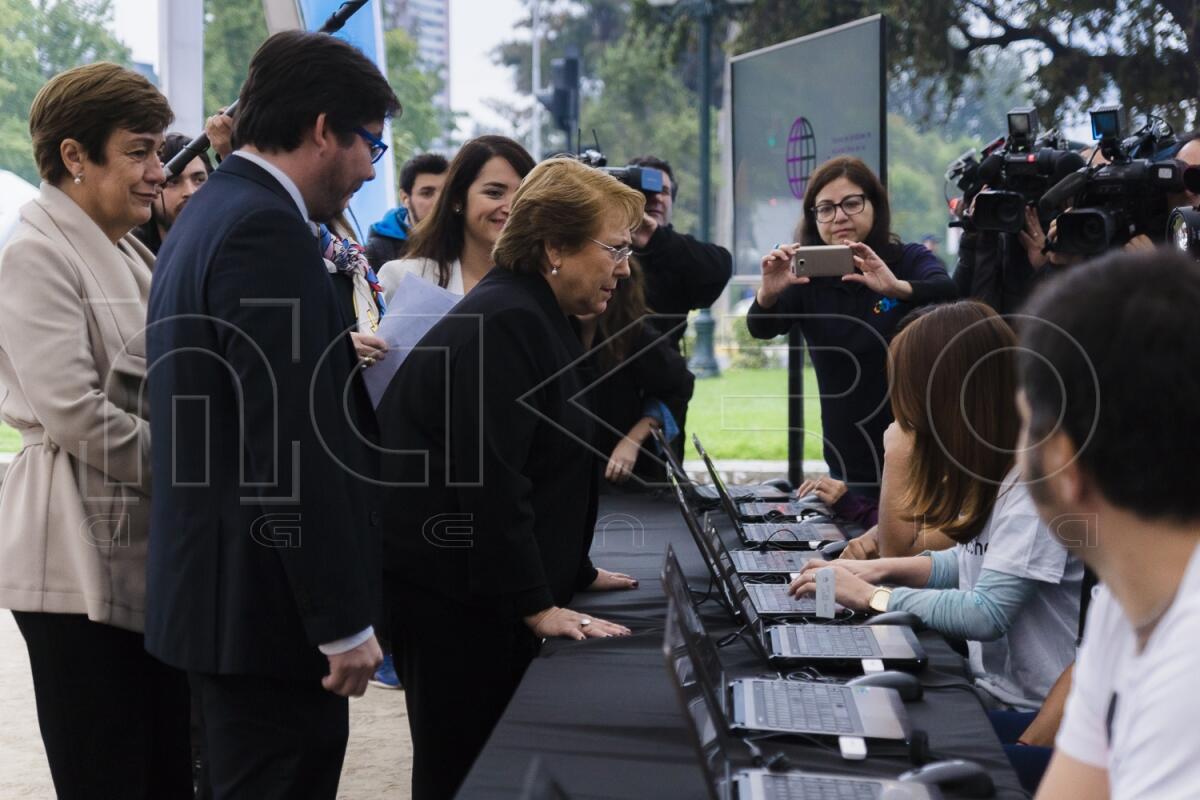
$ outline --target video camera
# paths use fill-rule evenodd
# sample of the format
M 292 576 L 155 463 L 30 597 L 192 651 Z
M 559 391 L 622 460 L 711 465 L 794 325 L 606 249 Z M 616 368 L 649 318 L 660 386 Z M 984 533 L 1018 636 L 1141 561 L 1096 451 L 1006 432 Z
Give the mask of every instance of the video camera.
M 1066 200 L 1074 197 L 1073 208 L 1058 216 L 1055 250 L 1063 253 L 1090 256 L 1123 244 L 1141 233 L 1160 241 L 1171 211 L 1168 194 L 1184 190 L 1183 171 L 1174 159 L 1153 160 L 1154 154 L 1174 143 L 1174 135 L 1169 125 L 1153 116 L 1139 131 L 1126 138 L 1123 133 L 1122 110 L 1119 106 L 1105 106 L 1091 111 L 1092 132 L 1100 151 L 1111 162 L 1097 167 L 1087 167 L 1067 177 L 1043 197 L 1043 212 Z
M 597 149 L 589 148 L 571 156 L 587 165 L 591 166 L 611 175 L 624 184 L 639 191 L 648 196 L 662 192 L 664 188 L 664 173 L 660 170 L 655 168 L 638 166 L 608 167 L 606 157 Z
M 1184 206 L 1174 209 L 1170 214 L 1167 227 L 1167 242 L 1200 261 L 1200 206 L 1194 207 Z M 1184 170 L 1182 179 L 1186 189 L 1194 194 L 1200 194 L 1200 166 L 1189 166 Z
M 1042 134 L 1036 110 L 1031 107 L 1018 107 L 1007 112 L 1008 136 L 994 141 L 984 150 L 982 160 L 975 163 L 974 152 L 968 152 L 951 164 L 945 177 L 963 191 L 962 208 L 971 208 L 970 214 L 962 214 L 965 225 L 976 230 L 1018 233 L 1025 227 L 1025 207 L 1038 204 L 1045 192 L 1085 164 L 1083 157 L 1069 149 L 1066 141 L 1054 128 Z

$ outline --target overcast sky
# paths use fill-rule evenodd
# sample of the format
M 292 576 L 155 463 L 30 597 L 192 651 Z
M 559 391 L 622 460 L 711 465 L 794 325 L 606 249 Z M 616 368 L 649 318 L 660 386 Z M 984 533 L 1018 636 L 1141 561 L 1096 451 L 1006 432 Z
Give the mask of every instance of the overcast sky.
M 455 110 L 467 112 L 469 119 L 486 124 L 497 124 L 499 119 L 483 105 L 483 99 L 494 98 L 512 101 L 517 99 L 509 70 L 496 68 L 488 54 L 498 44 L 513 35 L 512 31 L 522 15 L 521 0 L 450 0 L 451 66 L 451 101 Z M 132 50 L 135 61 L 152 63 L 157 68 L 158 3 L 153 0 L 114 0 L 114 32 Z M 470 134 L 472 127 L 469 123 L 461 127 Z

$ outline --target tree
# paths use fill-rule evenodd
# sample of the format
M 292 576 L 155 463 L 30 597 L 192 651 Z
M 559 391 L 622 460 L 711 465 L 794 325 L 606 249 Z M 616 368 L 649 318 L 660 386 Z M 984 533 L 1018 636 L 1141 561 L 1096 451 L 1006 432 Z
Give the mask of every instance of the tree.
M 878 13 L 888 15 L 893 75 L 940 81 L 951 101 L 960 97 L 968 76 L 978 75 L 988 62 L 975 54 L 994 54 L 1001 49 L 1024 55 L 1035 102 L 1042 108 L 1075 113 L 1114 89 L 1129 110 L 1142 114 L 1157 113 L 1177 125 L 1196 123 L 1200 90 L 1200 6 L 1192 0 L 1110 0 L 1102 3 L 1080 0 L 928 0 L 916 4 L 902 0 L 844 0 L 838 4 L 816 0 L 757 0 L 742 13 L 735 49 L 740 53 Z
M 581 115 L 583 131 L 596 132 L 611 165 L 623 165 L 637 155 L 652 154 L 671 162 L 680 190 L 674 216 L 675 227 L 685 232 L 694 231 L 699 211 L 698 177 L 699 157 L 697 96 L 685 87 L 668 62 L 664 44 L 650 33 L 630 28 L 618 42 L 609 46 L 597 64 L 594 74 L 594 91 L 585 94 Z M 714 127 L 711 151 L 714 155 L 712 175 L 719 174 L 715 155 L 718 151 Z
M 597 63 L 611 45 L 618 41 L 625 31 L 628 14 L 628 0 L 541 0 L 541 24 L 543 31 L 542 63 L 541 68 L 544 81 L 549 74 L 551 60 L 565 55 L 569 46 L 575 48 L 583 63 L 585 73 L 590 75 L 589 66 Z M 502 43 L 492 54 L 497 64 L 512 69 L 517 92 L 531 93 L 532 49 L 527 37 Z M 517 25 L 518 29 L 529 31 L 532 26 L 531 13 Z M 527 6 L 531 0 L 523 0 Z
M 31 140 L 28 129 L 29 109 L 37 92 L 48 79 L 67 69 L 87 63 L 106 60 L 125 65 L 130 64 L 130 52 L 107 30 L 112 18 L 111 0 L 0 0 L 0 29 L 5 33 L 0 39 L 0 169 L 10 170 L 36 185 L 39 178 L 32 154 Z
M 681 189 L 675 209 L 674 224 L 682 231 L 693 231 L 698 218 L 698 97 L 694 87 L 686 84 L 685 77 L 695 75 L 694 58 L 674 56 L 669 42 L 656 32 L 634 23 L 629 0 L 592 0 L 580 3 L 572 0 L 543 0 L 541 18 L 543 30 L 543 75 L 548 83 L 551 59 L 566 55 L 570 47 L 580 55 L 582 92 L 580 125 L 585 143 L 590 143 L 594 131 L 610 165 L 624 165 L 634 156 L 652 154 L 670 161 Z M 512 40 L 500 46 L 492 55 L 498 64 L 512 68 L 517 91 L 531 91 L 531 47 L 527 40 Z M 521 139 L 529 136 L 529 124 L 520 118 L 524 110 L 509 104 L 495 106 Z M 545 115 L 543 137 L 552 150 L 562 145 L 561 134 L 550 128 L 552 124 Z M 718 174 L 715 124 L 713 134 L 713 175 Z M 530 28 L 531 20 L 526 18 L 521 27 Z
M 227 106 L 238 98 L 253 55 L 268 36 L 268 32 L 262 3 L 244 0 L 204 0 L 204 112 L 210 115 Z M 196 135 L 199 131 L 185 133 Z
M 920 132 L 899 114 L 888 115 L 888 192 L 892 215 L 892 228 L 904 241 L 913 242 L 930 233 L 942 235 L 950 218 L 945 195 L 944 178 L 946 166 L 965 150 L 978 145 L 978 140 L 964 136 L 947 140 L 939 130 Z
M 392 29 L 384 34 L 388 80 L 403 105 L 402 114 L 391 122 L 392 144 L 396 164 L 401 164 L 413 155 L 433 148 L 440 140 L 445 141 L 455 129 L 455 117 L 450 111 L 435 104 L 433 98 L 443 90 L 444 80 L 440 75 L 423 67 L 419 60 L 417 45 L 404 29 Z
M 1025 77 L 1027 71 L 1018 55 L 1001 51 L 996 53 L 976 52 L 980 66 L 965 78 L 962 90 L 957 98 L 951 97 L 940 79 L 902 75 L 891 81 L 888 88 L 888 110 L 905 120 L 921 133 L 938 129 L 945 138 L 972 137 L 986 142 L 1007 133 L 1007 111 L 1015 107 L 1031 105 L 1033 101 Z M 1043 109 L 1039 115 L 1044 125 L 1049 126 L 1053 121 L 1053 109 Z

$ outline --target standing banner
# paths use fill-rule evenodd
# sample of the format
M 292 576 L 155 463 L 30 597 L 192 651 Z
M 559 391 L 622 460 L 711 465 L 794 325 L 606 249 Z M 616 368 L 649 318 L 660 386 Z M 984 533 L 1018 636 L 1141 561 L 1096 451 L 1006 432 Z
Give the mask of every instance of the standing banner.
M 365 244 L 370 225 L 381 219 L 385 213 L 396 205 L 394 152 L 390 149 L 375 166 L 376 176 L 374 180 L 364 184 L 351 200 L 350 211 L 359 231 L 361 243 Z M 383 75 L 387 74 L 380 5 L 380 0 L 373 0 L 351 17 L 340 31 L 334 34 L 357 47 L 378 66 Z M 306 30 L 317 30 L 342 4 L 342 0 L 297 0 Z M 383 140 L 391 145 L 390 125 L 384 128 Z
M 733 238 L 734 282 L 758 284 L 761 257 L 779 243 L 795 241 L 808 179 L 819 165 L 836 156 L 851 155 L 862 159 L 886 183 L 886 68 L 886 29 L 884 16 L 878 15 L 731 58 L 730 71 L 732 146 Z M 804 344 L 797 327 L 788 336 L 788 478 L 796 486 L 803 480 L 804 422 Z

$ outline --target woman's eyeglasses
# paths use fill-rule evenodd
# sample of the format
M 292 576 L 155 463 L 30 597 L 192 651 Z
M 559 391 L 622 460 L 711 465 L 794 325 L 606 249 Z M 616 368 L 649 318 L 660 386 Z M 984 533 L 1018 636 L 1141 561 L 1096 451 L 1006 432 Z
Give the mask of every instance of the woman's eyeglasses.
M 626 260 L 632 255 L 633 249 L 631 246 L 626 246 L 617 248 L 594 239 L 589 240 L 593 242 L 608 251 L 614 262 L 619 263 Z
M 845 197 L 840 203 L 832 203 L 828 202 L 819 204 L 810 210 L 814 213 L 817 222 L 826 223 L 833 221 L 839 208 L 843 211 L 846 216 L 854 216 L 861 213 L 865 208 L 867 200 L 865 194 L 855 194 Z

